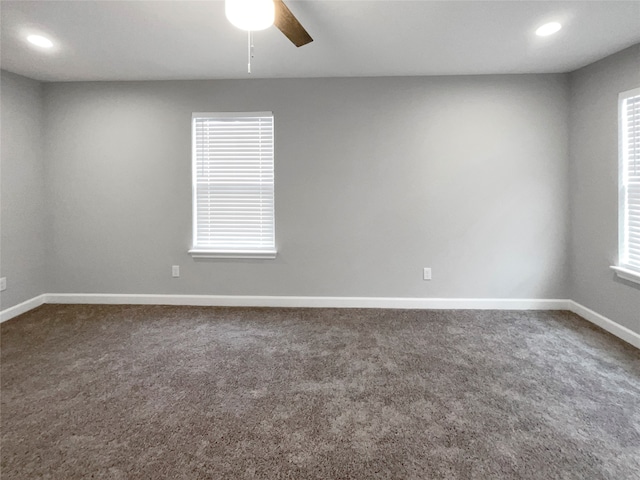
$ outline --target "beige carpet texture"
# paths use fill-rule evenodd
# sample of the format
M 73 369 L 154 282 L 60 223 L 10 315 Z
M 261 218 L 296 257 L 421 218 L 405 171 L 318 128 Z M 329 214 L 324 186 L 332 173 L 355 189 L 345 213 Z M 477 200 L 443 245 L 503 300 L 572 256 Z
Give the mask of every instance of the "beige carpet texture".
M 640 351 L 571 313 L 555 311 L 413 311 L 409 310 L 234 308 L 147 306 L 46 305 L 1 324 L 1 480 L 56 479 L 595 479 L 625 480 L 640 479 Z

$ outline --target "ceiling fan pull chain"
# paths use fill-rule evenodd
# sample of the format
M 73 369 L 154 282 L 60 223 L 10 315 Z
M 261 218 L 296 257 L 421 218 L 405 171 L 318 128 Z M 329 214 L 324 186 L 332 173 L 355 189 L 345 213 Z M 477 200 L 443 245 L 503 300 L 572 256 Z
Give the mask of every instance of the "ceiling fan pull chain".
M 252 31 L 248 31 L 248 74 L 251 74 L 251 60 L 254 56 L 253 34 L 253 32 Z
M 248 32 L 248 74 L 251 74 L 251 68 L 252 48 L 252 33 L 249 29 Z

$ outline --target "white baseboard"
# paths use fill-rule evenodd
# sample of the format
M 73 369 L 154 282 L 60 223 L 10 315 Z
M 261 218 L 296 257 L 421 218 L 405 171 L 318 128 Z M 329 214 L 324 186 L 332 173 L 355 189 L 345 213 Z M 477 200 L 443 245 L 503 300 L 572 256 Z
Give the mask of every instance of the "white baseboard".
M 586 307 L 574 301 L 569 301 L 568 311 L 569 310 L 623 340 L 640 349 L 640 334 L 633 331 Z
M 570 300 L 560 299 L 484 299 L 438 298 L 378 297 L 324 297 L 302 296 L 233 296 L 211 295 L 172 295 L 150 294 L 44 294 L 0 312 L 0 321 L 6 321 L 44 303 L 59 304 L 125 304 L 158 305 L 215 306 L 261 307 L 297 307 L 320 308 L 384 308 L 407 309 L 447 309 L 522 310 L 567 310 Z
M 568 308 L 569 300 L 559 299 L 471 299 L 379 297 L 322 297 L 300 296 L 238 296 L 192 295 L 84 294 L 47 294 L 47 303 L 68 304 L 136 304 L 214 306 L 275 307 L 343 308 L 386 308 L 409 309 L 452 309 L 539 310 L 564 310 Z
M 43 294 L 36 297 L 32 298 L 14 306 L 1 311 L 0 312 L 0 323 L 1 323 L 31 310 L 38 307 L 43 304 L 47 302 L 47 294 Z
M 242 296 L 196 295 L 120 294 L 44 294 L 0 312 L 0 323 L 46 303 L 57 304 L 125 304 L 158 305 L 213 306 L 340 308 L 436 309 L 453 310 L 475 309 L 484 310 L 568 310 L 595 324 L 640 349 L 640 335 L 621 325 L 571 300 L 565 299 L 480 299 L 458 298 L 413 298 L 391 297 L 322 297 L 300 296 Z

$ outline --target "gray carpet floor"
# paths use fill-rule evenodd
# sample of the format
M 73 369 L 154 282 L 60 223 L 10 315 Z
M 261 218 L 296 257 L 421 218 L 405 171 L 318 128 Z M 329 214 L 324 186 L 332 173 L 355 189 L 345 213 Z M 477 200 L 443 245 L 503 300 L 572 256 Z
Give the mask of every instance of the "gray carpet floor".
M 170 479 L 604 479 L 640 479 L 640 351 L 568 312 L 345 310 L 133 306 L 46 305 L 1 325 L 1 479 Z

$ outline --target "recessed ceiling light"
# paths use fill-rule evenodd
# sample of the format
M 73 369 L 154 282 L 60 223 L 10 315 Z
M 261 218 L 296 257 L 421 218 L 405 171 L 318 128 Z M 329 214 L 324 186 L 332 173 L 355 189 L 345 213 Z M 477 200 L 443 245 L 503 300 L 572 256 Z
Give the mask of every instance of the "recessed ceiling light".
M 53 42 L 47 38 L 40 35 L 28 35 L 27 40 L 32 44 L 42 48 L 49 48 L 53 47 Z
M 539 36 L 546 36 L 551 35 L 559 31 L 562 27 L 561 23 L 555 22 L 552 22 L 545 24 L 540 27 L 536 30 L 536 34 Z

